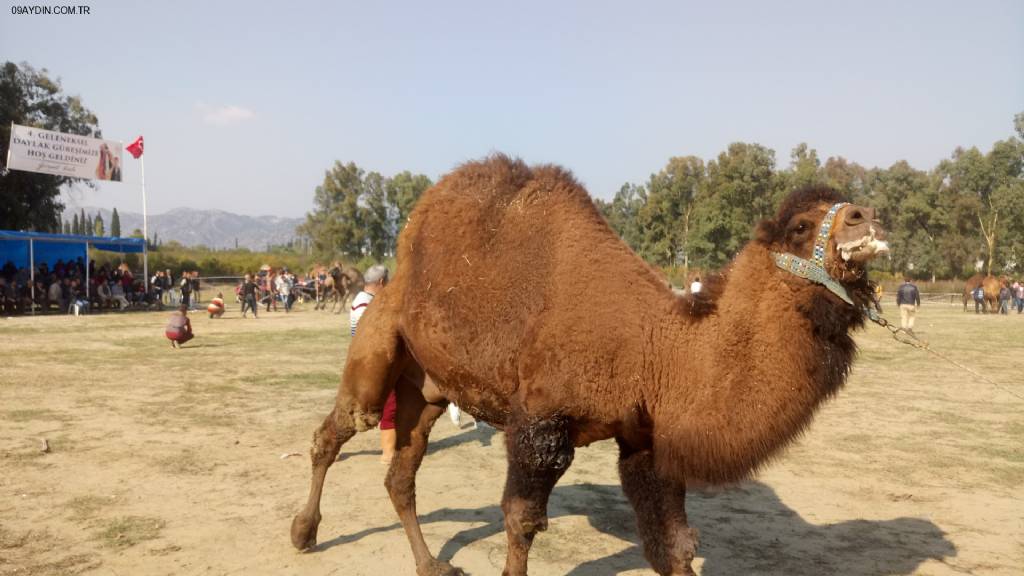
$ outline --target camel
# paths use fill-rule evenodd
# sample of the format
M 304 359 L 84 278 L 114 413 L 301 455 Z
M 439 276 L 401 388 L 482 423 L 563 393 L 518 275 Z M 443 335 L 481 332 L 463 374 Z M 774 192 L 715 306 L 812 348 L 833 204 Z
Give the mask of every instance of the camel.
M 997 278 L 991 275 L 985 276 L 977 274 L 968 279 L 963 290 L 963 298 L 964 310 L 966 313 L 969 302 L 974 303 L 973 292 L 977 287 L 981 286 L 984 293 L 984 299 L 982 305 L 982 311 L 986 313 L 996 313 L 999 308 L 999 291 L 1005 279 Z
M 320 310 L 325 309 L 327 301 L 330 300 L 332 305 L 331 312 L 339 315 L 345 308 L 348 302 L 363 288 L 364 284 L 362 273 L 354 267 L 342 267 L 340 263 L 334 262 L 327 272 L 327 278 L 321 286 L 318 303 L 315 309 Z
M 687 485 L 732 483 L 751 476 L 807 427 L 816 409 L 843 386 L 856 350 L 850 331 L 862 326 L 873 292 L 864 265 L 887 248 L 873 209 L 844 203 L 830 188 L 812 188 L 790 194 L 774 217 L 759 223 L 756 235 L 721 274 L 705 279 L 702 292 L 679 296 L 613 232 L 570 173 L 556 166 L 530 166 L 501 154 L 457 168 L 422 196 L 399 239 L 396 276 L 367 309 L 353 338 L 332 412 L 312 435 L 312 482 L 307 502 L 291 525 L 291 543 L 302 551 L 316 545 L 324 480 L 342 445 L 357 433 L 375 427 L 389 391 L 397 392 L 397 450 L 384 483 L 412 547 L 418 576 L 460 575 L 463 571 L 433 556 L 424 542 L 415 510 L 415 475 L 425 453 L 429 431 L 449 402 L 505 431 L 508 469 L 502 503 L 508 545 L 504 576 L 525 576 L 529 550 L 536 534 L 547 528 L 546 504 L 553 486 L 572 463 L 576 448 L 614 437 L 620 449 L 619 472 L 623 490 L 634 508 L 646 558 L 659 575 L 691 575 L 698 533 L 688 526 L 684 503 Z
M 963 289 L 962 296 L 964 313 L 968 311 L 968 304 L 974 302 L 973 293 L 976 288 L 981 285 L 984 279 L 984 275 L 980 274 L 976 274 L 968 278 Z

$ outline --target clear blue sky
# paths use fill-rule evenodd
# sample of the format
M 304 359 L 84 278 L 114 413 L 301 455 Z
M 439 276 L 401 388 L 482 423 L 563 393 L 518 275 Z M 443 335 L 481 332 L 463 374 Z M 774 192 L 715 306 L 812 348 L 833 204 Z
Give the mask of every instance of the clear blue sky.
M 74 0 L 91 8 L 90 16 L 13 16 L 9 0 L 0 15 L 0 58 L 46 68 L 97 113 L 105 137 L 126 142 L 145 134 L 147 190 L 152 214 L 180 206 L 224 209 L 241 213 L 300 216 L 312 207 L 313 190 L 335 159 L 389 175 L 406 169 L 436 178 L 463 161 L 501 150 L 531 162 L 556 162 L 573 170 L 594 196 L 608 198 L 625 182 L 642 182 L 672 156 L 693 154 L 709 160 L 735 141 L 757 142 L 773 148 L 782 167 L 796 143 L 807 141 L 823 159 L 836 154 L 868 166 L 887 166 L 901 159 L 927 170 L 959 145 L 983 148 L 1013 134 L 1013 115 L 1024 110 L 1024 2 L 688 2 L 484 2 L 479 0 L 416 2 L 119 2 Z M 73 193 L 75 203 L 140 211 L 137 162 L 126 157 L 125 182 Z

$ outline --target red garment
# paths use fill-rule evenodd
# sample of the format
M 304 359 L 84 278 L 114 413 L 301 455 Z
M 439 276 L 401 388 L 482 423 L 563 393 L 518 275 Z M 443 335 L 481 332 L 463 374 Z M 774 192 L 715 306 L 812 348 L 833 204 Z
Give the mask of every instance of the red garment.
M 386 430 L 395 429 L 395 420 L 397 409 L 397 403 L 395 391 L 391 390 L 387 399 L 382 412 L 382 417 L 379 426 L 380 430 Z

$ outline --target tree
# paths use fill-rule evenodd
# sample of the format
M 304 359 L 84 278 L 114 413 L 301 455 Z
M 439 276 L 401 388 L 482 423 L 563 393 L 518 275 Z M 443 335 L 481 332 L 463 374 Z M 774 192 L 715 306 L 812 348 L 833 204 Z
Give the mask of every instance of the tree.
M 698 199 L 692 218 L 695 224 L 692 251 L 701 267 L 717 268 L 729 261 L 749 239 L 754 224 L 774 213 L 776 188 L 774 167 L 775 163 L 774 151 L 759 144 L 734 143 L 716 159 L 707 164 L 707 187 Z
M 366 252 L 372 255 L 374 259 L 380 261 L 386 256 L 394 253 L 394 243 L 397 235 L 392 216 L 389 212 L 385 178 L 376 172 L 371 172 L 365 177 L 363 197 L 364 201 L 362 218 L 366 243 Z
M 305 235 L 312 239 L 317 254 L 322 257 L 332 258 L 337 254 L 358 259 L 362 254 L 365 237 L 363 229 L 362 212 L 359 202 L 363 189 L 363 170 L 350 161 L 347 165 L 337 161 L 325 175 L 323 183 L 316 188 L 314 198 L 314 211 L 307 214 L 306 222 L 299 226 L 298 233 Z
M 77 213 L 73 215 L 71 233 L 77 235 L 81 234 L 81 227 Z
M 642 233 L 638 219 L 639 212 L 646 203 L 646 191 L 643 186 L 626 183 L 620 189 L 609 204 L 600 200 L 595 201 L 598 208 L 614 231 L 636 252 L 640 253 L 642 240 Z
M 1003 257 L 1006 263 L 1008 255 L 1016 251 L 1017 239 L 1024 231 L 1017 228 L 1019 222 L 1024 220 L 1024 208 L 1020 200 L 1024 195 L 1022 172 L 1024 152 L 1020 141 L 1012 137 L 1007 140 L 995 143 L 989 154 L 984 156 L 976 147 L 966 150 L 958 148 L 949 160 L 944 160 L 937 169 L 942 180 L 944 189 L 956 197 L 953 203 L 957 211 L 952 217 L 957 218 L 966 238 L 970 238 L 972 227 L 976 232 L 975 237 L 979 240 L 975 254 L 985 262 L 986 274 L 999 274 L 997 255 Z
M 0 69 L 0 158 L 6 158 L 10 140 L 11 123 L 15 123 L 68 133 L 101 138 L 97 117 L 84 106 L 78 97 L 63 95 L 60 81 L 50 79 L 46 70 L 37 70 L 27 64 L 18 65 L 7 61 Z M 0 174 L 0 229 L 45 231 L 58 227 L 63 206 L 59 198 L 61 186 L 82 180 L 16 170 L 9 170 Z
M 641 235 L 641 254 L 651 261 L 661 265 L 681 264 L 688 270 L 690 260 L 691 218 L 696 201 L 706 185 L 706 175 L 704 162 L 696 156 L 672 157 L 665 168 L 650 177 L 646 188 L 647 192 L 646 201 L 637 213 L 637 223 L 643 231 Z
M 104 222 L 100 213 L 97 213 L 94 219 L 94 226 L 93 231 L 94 235 L 100 237 L 105 236 Z
M 111 236 L 116 237 L 121 237 L 121 226 L 119 214 L 116 206 L 113 210 L 111 220 Z
M 387 201 L 394 209 L 395 229 L 397 233 L 403 229 L 410 213 L 421 195 L 432 186 L 432 181 L 426 175 L 420 174 L 413 175 L 410 171 L 404 171 L 388 179 L 386 183 Z

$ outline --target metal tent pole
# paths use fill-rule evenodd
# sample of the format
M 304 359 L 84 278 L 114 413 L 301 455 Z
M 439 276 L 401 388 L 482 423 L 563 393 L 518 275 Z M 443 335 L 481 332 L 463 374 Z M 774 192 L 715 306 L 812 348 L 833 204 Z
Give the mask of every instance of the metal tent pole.
M 31 296 L 31 301 L 30 306 L 33 316 L 35 313 L 35 276 L 34 253 L 34 241 L 31 237 L 29 240 L 30 255 L 30 274 Z

